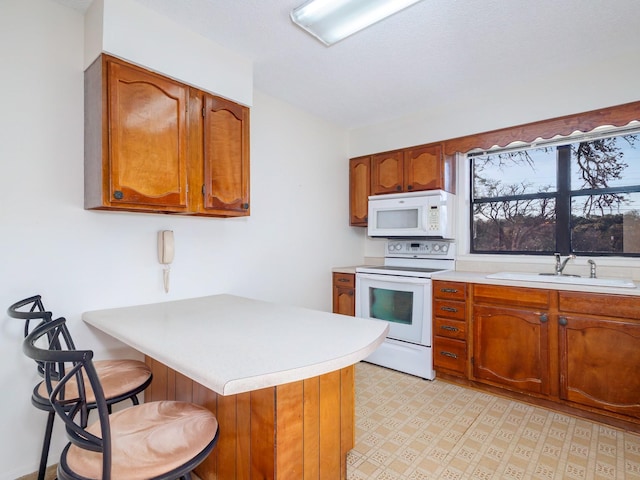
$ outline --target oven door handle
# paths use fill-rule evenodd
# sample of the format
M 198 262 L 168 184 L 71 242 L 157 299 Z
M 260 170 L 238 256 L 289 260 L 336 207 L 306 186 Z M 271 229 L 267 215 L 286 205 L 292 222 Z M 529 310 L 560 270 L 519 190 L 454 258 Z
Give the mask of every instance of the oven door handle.
M 430 278 L 402 276 L 381 274 L 361 273 L 356 273 L 356 281 L 364 279 L 377 281 L 384 282 L 389 282 L 407 284 L 428 284 L 431 280 Z

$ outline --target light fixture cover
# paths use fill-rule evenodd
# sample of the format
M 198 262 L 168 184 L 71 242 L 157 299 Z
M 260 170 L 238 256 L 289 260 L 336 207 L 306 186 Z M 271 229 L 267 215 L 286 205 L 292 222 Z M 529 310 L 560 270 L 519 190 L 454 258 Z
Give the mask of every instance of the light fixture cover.
M 329 46 L 353 34 L 422 0 L 309 0 L 290 12 L 291 20 L 326 45 Z

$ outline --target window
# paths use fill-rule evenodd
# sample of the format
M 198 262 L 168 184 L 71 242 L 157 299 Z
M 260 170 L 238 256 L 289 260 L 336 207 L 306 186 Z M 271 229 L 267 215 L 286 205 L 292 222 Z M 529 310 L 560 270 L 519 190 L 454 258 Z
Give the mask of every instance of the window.
M 619 132 L 595 138 L 566 139 L 564 144 L 558 142 L 469 154 L 471 173 L 471 249 L 471 253 L 549 254 L 553 252 L 598 255 L 640 256 L 640 133 Z

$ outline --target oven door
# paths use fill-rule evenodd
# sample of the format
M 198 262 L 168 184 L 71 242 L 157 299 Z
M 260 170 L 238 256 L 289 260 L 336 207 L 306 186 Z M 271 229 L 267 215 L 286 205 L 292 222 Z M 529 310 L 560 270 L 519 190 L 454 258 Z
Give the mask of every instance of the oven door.
M 400 276 L 362 273 L 356 273 L 356 316 L 384 320 L 389 322 L 389 329 L 388 338 L 404 341 L 431 347 L 431 280 L 427 278 L 405 277 Z

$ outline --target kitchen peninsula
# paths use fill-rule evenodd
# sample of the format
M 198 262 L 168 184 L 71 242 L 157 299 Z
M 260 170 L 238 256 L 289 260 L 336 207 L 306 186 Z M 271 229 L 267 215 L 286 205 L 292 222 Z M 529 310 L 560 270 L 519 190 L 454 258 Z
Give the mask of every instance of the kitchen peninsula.
M 305 478 L 346 478 L 346 453 L 353 447 L 355 430 L 354 365 L 375 350 L 385 338 L 388 328 L 387 323 L 255 300 L 231 295 L 215 295 L 199 298 L 87 312 L 82 317 L 85 322 L 141 352 L 155 374 L 152 384 L 145 392 L 145 400 L 175 399 L 190 401 L 204 405 L 216 414 L 220 427 L 220 439 L 212 454 L 196 471 L 202 480 L 248 478 L 282 479 Z

